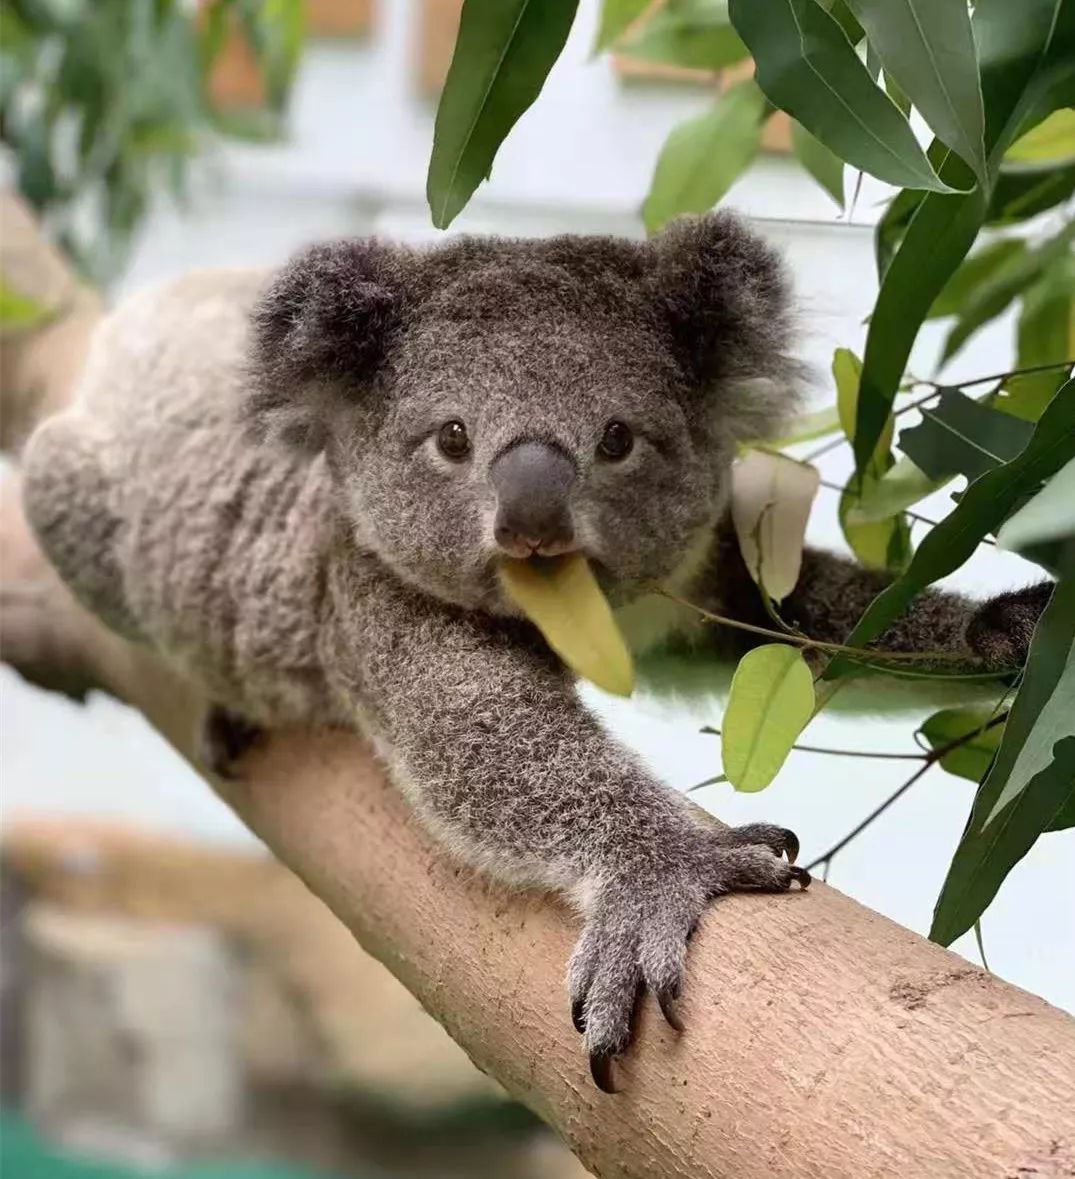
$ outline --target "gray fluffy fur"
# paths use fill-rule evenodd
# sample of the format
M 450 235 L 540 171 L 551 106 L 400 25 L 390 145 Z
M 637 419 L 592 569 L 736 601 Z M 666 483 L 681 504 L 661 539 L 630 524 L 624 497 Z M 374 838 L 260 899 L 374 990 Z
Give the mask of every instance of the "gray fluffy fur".
M 780 857 L 792 836 L 766 824 L 730 831 L 706 825 L 585 711 L 564 668 L 502 597 L 494 572 L 492 460 L 520 437 L 553 442 L 573 459 L 578 475 L 570 504 L 577 531 L 637 648 L 705 648 L 718 640 L 642 587 L 660 581 L 712 608 L 754 617 L 760 605 L 722 522 L 735 443 L 775 432 L 795 407 L 786 282 L 774 254 L 730 215 L 681 221 L 650 243 L 567 236 L 539 242 L 461 238 L 424 253 L 367 239 L 314 247 L 272 278 L 240 272 L 193 276 L 124 306 L 99 331 L 76 408 L 40 428 L 26 454 L 26 505 L 42 543 L 74 591 L 120 633 L 150 643 L 220 702 L 256 724 L 346 725 L 366 733 L 417 812 L 456 854 L 507 881 L 564 891 L 586 917 L 568 981 L 599 1083 L 608 1084 L 608 1060 L 626 1047 L 638 987 L 651 987 L 673 1020 L 688 934 L 711 898 L 734 889 L 784 890 L 798 871 Z M 964 599 L 928 592 L 883 641 L 903 648 L 947 646 L 981 666 L 1004 666 L 1025 654 L 1025 623 L 1041 607 L 1039 592 L 979 616 Z M 881 580 L 836 557 L 809 553 L 788 613 L 816 638 L 842 638 Z M 638 442 L 624 463 L 599 463 L 594 450 L 610 418 L 631 425 Z M 474 448 L 467 462 L 451 463 L 436 452 L 435 432 L 450 417 L 466 422 Z

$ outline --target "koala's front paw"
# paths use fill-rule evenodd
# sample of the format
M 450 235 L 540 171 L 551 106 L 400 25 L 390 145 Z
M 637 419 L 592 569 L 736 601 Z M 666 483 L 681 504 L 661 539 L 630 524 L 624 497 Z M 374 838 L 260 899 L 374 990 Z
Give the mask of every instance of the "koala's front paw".
M 699 831 L 697 840 L 670 864 L 639 874 L 620 873 L 603 883 L 595 899 L 568 969 L 573 1023 L 585 1036 L 593 1081 L 605 1092 L 613 1093 L 612 1060 L 629 1045 L 633 1012 L 643 987 L 652 991 L 668 1023 L 677 1030 L 683 1030 L 675 1005 L 681 991 L 686 944 L 709 900 L 732 891 L 785 891 L 794 880 L 805 889 L 812 879 L 806 871 L 779 857 L 782 851 L 797 852 L 798 840 L 786 829 L 760 824 L 728 831 Z
M 972 618 L 967 628 L 966 637 L 968 645 L 991 669 L 1021 668 L 1026 660 L 1033 631 L 1052 593 L 1054 583 L 1046 581 L 1023 589 L 998 595 L 981 605 Z

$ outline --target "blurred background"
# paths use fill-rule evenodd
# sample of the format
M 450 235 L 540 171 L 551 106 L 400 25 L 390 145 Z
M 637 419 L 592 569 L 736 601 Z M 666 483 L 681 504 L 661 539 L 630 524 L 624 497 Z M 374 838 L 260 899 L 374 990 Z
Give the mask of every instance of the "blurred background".
M 508 1102 L 418 1006 L 260 846 L 204 784 L 135 713 L 100 695 L 81 705 L 29 687 L 0 667 L 3 891 L 3 1165 L 12 1178 L 148 1173 L 570 1177 L 583 1172 L 529 1114 Z M 3 103 L 2 185 L 19 187 L 75 264 L 112 301 L 200 266 L 273 266 L 312 239 L 374 233 L 414 242 L 436 241 L 424 196 L 435 109 L 457 30 L 460 0 L 319 0 L 198 6 L 134 0 L 45 0 L 0 5 L 0 97 Z M 668 129 L 706 104 L 728 77 L 616 55 L 592 58 L 599 5 L 583 0 L 569 43 L 539 99 L 501 149 L 494 172 L 450 231 L 527 235 L 590 232 L 643 235 L 640 207 Z M 818 403 L 831 399 L 826 368 L 836 345 L 860 350 L 877 288 L 871 239 L 885 187 L 866 177 L 845 213 L 790 157 L 790 128 L 778 118 L 767 125 L 765 151 L 725 199 L 786 254 L 796 282 L 802 354 L 816 365 Z M 832 860 L 829 881 L 897 922 L 923 933 L 973 797 L 974 783 L 935 770 Z M 1075 1012 L 1075 922 L 1070 855 L 1061 835 L 1045 835 L 1012 873 L 982 924 L 990 967 L 1007 979 Z M 727 785 L 701 789 L 693 797 L 731 823 L 771 817 L 797 830 L 808 859 L 829 848 L 906 777 L 906 764 L 800 753 L 763 795 L 738 795 Z M 687 711 L 650 701 L 614 702 L 591 694 L 596 709 L 673 786 L 685 789 L 720 772 L 719 738 L 698 731 L 720 722 L 720 703 Z M 824 714 L 809 732 L 818 745 L 912 752 L 906 716 L 932 707 L 907 701 L 901 714 Z M 978 597 L 1036 579 L 1036 571 L 1013 555 L 988 550 L 959 572 L 957 585 Z M 1012 363 L 1012 319 L 1001 316 L 948 371 L 952 379 L 1002 370 Z M 811 542 L 843 549 L 834 496 L 811 518 Z M 943 329 L 933 322 L 921 333 L 911 371 L 932 373 Z M 846 447 L 820 459 L 825 477 L 840 484 L 851 467 Z M 977 961 L 970 935 L 954 948 Z

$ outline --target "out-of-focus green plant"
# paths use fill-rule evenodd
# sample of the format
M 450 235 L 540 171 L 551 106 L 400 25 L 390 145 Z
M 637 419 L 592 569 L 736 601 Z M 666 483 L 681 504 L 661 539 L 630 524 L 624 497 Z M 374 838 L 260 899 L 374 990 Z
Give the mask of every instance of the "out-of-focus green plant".
M 830 433 L 854 450 L 856 468 L 839 499 L 839 523 L 860 562 L 889 569 L 893 581 L 874 601 L 814 683 L 816 703 L 795 715 L 817 715 L 844 678 L 879 668 L 869 644 L 924 588 L 958 569 L 989 536 L 1051 572 L 1058 579 L 1023 668 L 1014 669 L 993 710 L 947 709 L 925 721 L 920 769 L 848 838 L 852 838 L 934 764 L 980 782 L 976 801 L 935 910 L 932 937 L 946 943 L 976 924 L 1010 869 L 1042 833 L 1075 825 L 1075 382 L 1075 261 L 1071 207 L 1075 182 L 1075 0 L 785 0 L 665 0 L 654 15 L 647 0 L 604 0 L 595 51 L 616 49 L 648 60 L 715 71 L 753 55 L 757 76 L 728 88 L 708 110 L 671 130 L 641 212 L 650 232 L 679 214 L 706 211 L 719 201 L 757 155 L 765 122 L 781 110 L 793 119 L 792 145 L 798 162 L 843 208 L 845 165 L 896 186 L 874 237 L 879 289 L 862 358 L 838 348 L 833 365 L 836 411 L 813 414 L 780 448 Z M 433 222 L 446 227 L 490 174 L 499 145 L 540 91 L 570 32 L 578 0 L 465 0 L 458 41 L 438 113 L 427 187 Z M 725 779 L 738 789 L 762 789 L 775 775 L 802 725 L 788 726 L 788 673 L 800 664 L 785 649 L 750 657 L 749 675 L 736 674 L 724 724 Z M 1011 371 L 963 380 L 960 389 L 907 374 L 909 352 L 927 318 L 951 319 L 940 364 L 964 350 L 982 326 L 1014 307 L 1016 361 Z M 772 464 L 772 488 L 805 486 L 806 502 L 785 503 L 776 489 L 766 510 L 805 521 L 817 480 L 780 479 L 779 467 L 792 459 L 753 450 Z M 969 482 L 952 511 L 936 525 L 908 509 L 960 475 Z M 773 638 L 819 651 L 824 646 L 786 627 L 760 584 L 774 621 Z M 885 673 L 959 680 L 966 673 L 903 666 Z M 897 417 L 909 408 L 921 411 L 922 423 L 897 433 Z M 932 527 L 914 551 L 909 520 Z M 935 138 L 922 146 L 915 130 L 919 118 Z M 745 737 L 754 757 L 737 758 Z M 846 839 L 818 860 L 827 864 Z
M 153 195 L 162 188 L 183 199 L 191 160 L 216 135 L 268 138 L 276 133 L 303 44 L 304 0 L 210 0 L 200 5 L 184 0 L 0 0 L 0 136 L 13 155 L 18 187 L 80 269 L 94 282 L 105 282 L 118 272 Z M 230 112 L 217 109 L 210 90 L 210 72 L 233 28 L 246 39 L 263 78 L 267 103 L 264 111 Z

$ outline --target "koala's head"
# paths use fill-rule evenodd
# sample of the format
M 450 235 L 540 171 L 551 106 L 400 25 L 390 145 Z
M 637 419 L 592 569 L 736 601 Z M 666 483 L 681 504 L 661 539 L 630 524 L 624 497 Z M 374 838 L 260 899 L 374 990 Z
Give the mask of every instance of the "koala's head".
M 775 255 L 729 214 L 679 221 L 650 242 L 571 236 L 542 240 L 458 239 L 424 252 L 366 239 L 319 245 L 290 262 L 270 284 L 254 315 L 250 417 L 258 433 L 324 452 L 357 543 L 371 548 L 410 584 L 467 607 L 503 608 L 495 574 L 497 557 L 585 552 L 614 601 L 630 597 L 646 584 L 668 579 L 689 560 L 726 505 L 730 466 L 737 442 L 770 436 L 794 407 L 797 370 L 786 354 L 790 336 L 786 285 Z

